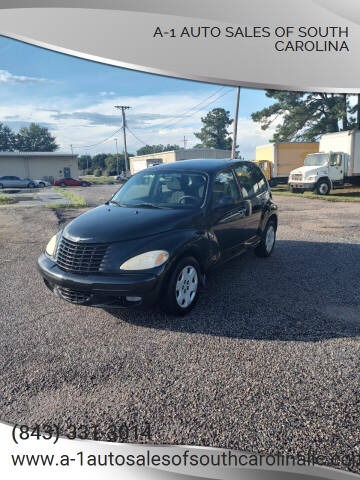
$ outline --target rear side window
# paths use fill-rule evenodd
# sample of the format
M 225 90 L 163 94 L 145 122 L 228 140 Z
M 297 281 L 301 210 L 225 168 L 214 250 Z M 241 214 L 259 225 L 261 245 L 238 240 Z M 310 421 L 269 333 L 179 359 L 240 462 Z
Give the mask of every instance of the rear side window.
M 260 194 L 267 191 L 267 183 L 264 176 L 261 171 L 259 167 L 249 164 L 244 164 L 235 168 L 236 177 L 237 177 L 241 192 L 244 199 Z
M 240 199 L 239 191 L 235 180 L 232 171 L 226 171 L 224 172 L 219 172 L 216 176 L 214 181 L 213 190 L 213 205 L 216 206 L 229 205 L 237 203 Z

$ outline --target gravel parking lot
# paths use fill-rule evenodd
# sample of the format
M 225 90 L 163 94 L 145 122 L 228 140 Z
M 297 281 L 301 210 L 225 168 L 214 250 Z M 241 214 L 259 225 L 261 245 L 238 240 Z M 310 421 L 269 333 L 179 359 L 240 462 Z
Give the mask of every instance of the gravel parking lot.
M 315 452 L 327 455 L 359 452 L 360 321 L 360 205 L 353 203 L 336 203 L 293 197 L 278 197 L 280 220 L 277 246 L 273 256 L 266 260 L 257 258 L 251 253 L 231 262 L 210 277 L 206 289 L 193 312 L 183 319 L 168 317 L 158 311 L 111 314 L 102 310 L 73 306 L 53 296 L 45 287 L 36 269 L 36 260 L 50 236 L 59 229 L 57 216 L 51 211 L 42 207 L 0 209 L 0 333 L 1 339 L 0 408 L 2 420 L 13 423 L 99 424 L 103 432 L 111 425 L 125 422 L 141 425 L 150 421 L 153 443 L 191 444 L 237 448 L 254 452 L 283 453 Z M 92 206 L 110 195 L 118 186 L 102 186 L 78 190 L 90 197 Z M 78 210 L 68 212 L 67 217 L 80 214 Z

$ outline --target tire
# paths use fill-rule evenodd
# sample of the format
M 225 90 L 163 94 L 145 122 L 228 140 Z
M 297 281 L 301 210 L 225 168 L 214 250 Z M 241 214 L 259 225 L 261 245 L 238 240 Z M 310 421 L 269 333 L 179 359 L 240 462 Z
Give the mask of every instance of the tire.
M 81 186 L 83 187 L 87 187 L 88 186 L 86 182 L 82 182 Z
M 3 189 L 4 188 L 2 183 L 1 185 L 0 183 L 0 189 Z
M 331 187 L 331 186 L 328 180 L 326 179 L 322 180 L 320 180 L 317 182 L 315 190 L 318 195 L 327 195 L 330 193 Z
M 38 186 L 41 188 L 44 188 L 45 186 L 46 185 L 42 182 L 39 182 Z
M 168 284 L 163 293 L 163 300 L 161 303 L 162 310 L 169 314 L 179 316 L 183 316 L 190 312 L 195 305 L 198 299 L 201 280 L 201 270 L 199 264 L 195 258 L 191 257 L 185 257 L 178 262 L 171 273 L 167 283 Z
M 28 188 L 35 188 L 35 184 L 33 183 L 29 183 L 28 186 Z
M 59 185 L 62 187 L 66 187 L 66 183 L 63 182 Z
M 274 249 L 276 241 L 276 230 L 277 230 L 275 221 L 269 220 L 263 233 L 261 241 L 255 249 L 255 255 L 259 257 L 265 258 L 270 256 Z

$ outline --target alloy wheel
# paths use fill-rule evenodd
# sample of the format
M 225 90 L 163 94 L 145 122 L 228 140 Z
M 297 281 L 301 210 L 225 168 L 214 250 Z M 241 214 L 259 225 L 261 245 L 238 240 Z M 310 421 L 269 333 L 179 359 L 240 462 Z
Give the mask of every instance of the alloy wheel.
M 187 308 L 195 299 L 198 287 L 198 275 L 195 267 L 191 265 L 186 265 L 180 272 L 177 279 L 176 286 L 176 300 L 178 305 L 182 308 Z

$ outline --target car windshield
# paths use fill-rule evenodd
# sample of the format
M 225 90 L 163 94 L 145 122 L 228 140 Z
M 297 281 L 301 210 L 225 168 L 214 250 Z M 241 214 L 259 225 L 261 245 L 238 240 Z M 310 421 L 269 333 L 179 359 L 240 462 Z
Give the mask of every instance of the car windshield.
M 325 153 L 323 154 L 313 154 L 307 155 L 304 161 L 304 166 L 321 166 L 327 164 L 329 160 L 329 154 Z
M 149 172 L 143 171 L 131 177 L 115 195 L 111 201 L 122 206 L 133 206 L 155 208 L 179 208 L 198 207 L 202 205 L 206 194 L 207 177 L 203 174 L 194 172 L 166 171 Z

